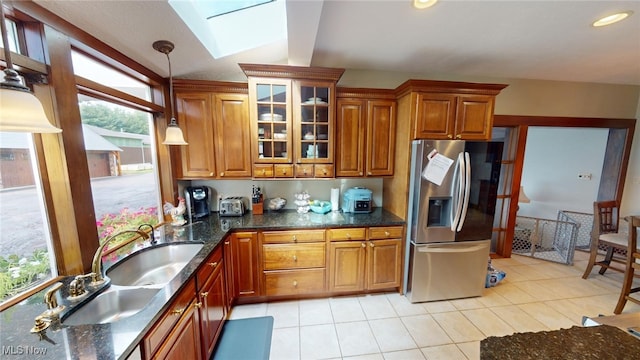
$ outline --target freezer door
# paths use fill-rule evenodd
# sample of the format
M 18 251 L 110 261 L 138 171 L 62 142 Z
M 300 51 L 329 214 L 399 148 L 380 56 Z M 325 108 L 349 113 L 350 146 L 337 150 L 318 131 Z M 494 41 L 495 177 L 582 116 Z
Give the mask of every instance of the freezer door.
M 412 244 L 411 257 L 409 290 L 407 296 L 412 303 L 419 302 L 452 299 L 481 296 L 483 291 L 486 278 L 490 244 L 490 240 L 434 244 Z
M 422 140 L 412 142 L 412 160 L 409 209 L 410 209 L 409 226 L 411 230 L 411 241 L 418 243 L 435 243 L 451 241 L 455 240 L 456 229 L 462 215 L 461 211 L 464 198 L 464 188 L 460 187 L 462 173 L 465 165 L 459 161 L 460 156 L 464 156 L 464 150 L 465 142 L 457 140 L 445 141 Z M 443 180 L 442 185 L 437 185 L 425 179 L 422 174 L 429 161 L 427 156 L 433 150 L 454 161 Z

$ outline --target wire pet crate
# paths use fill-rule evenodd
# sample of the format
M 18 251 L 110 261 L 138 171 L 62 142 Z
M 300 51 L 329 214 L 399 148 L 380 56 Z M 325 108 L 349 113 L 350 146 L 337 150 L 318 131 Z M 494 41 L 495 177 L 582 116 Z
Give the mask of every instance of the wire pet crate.
M 576 245 L 582 224 L 574 219 L 569 212 L 559 210 L 557 220 L 518 216 L 516 219 L 517 224 L 514 233 L 514 237 L 512 247 L 512 252 L 517 254 L 550 261 L 566 264 L 572 264 Z

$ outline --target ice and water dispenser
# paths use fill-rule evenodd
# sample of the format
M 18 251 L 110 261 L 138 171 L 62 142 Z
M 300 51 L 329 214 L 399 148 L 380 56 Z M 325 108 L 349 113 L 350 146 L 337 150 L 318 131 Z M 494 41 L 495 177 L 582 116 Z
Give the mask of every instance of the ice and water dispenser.
M 451 204 L 452 200 L 451 197 L 435 197 L 433 198 L 429 198 L 428 202 L 427 219 L 427 227 L 451 227 L 451 218 L 449 214 L 451 214 Z

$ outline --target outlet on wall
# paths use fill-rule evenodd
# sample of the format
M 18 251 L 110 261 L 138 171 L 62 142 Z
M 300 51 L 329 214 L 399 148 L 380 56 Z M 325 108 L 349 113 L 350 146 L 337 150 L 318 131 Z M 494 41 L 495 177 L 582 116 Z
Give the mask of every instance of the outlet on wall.
M 591 180 L 592 178 L 592 174 L 590 173 L 579 173 L 578 175 L 578 179 L 585 180 Z

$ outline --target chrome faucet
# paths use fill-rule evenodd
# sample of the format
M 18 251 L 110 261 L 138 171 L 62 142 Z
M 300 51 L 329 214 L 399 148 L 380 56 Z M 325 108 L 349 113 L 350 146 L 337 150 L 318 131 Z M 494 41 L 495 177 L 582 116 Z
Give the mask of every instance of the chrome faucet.
M 98 248 L 93 258 L 92 265 L 92 280 L 91 285 L 96 286 L 101 284 L 105 281 L 102 272 L 102 253 L 105 247 L 114 239 L 122 235 L 129 233 L 133 233 L 137 234 L 144 239 L 149 239 L 149 235 L 145 232 L 141 230 L 137 229 L 138 230 L 128 230 L 122 231 L 111 236 L 104 241 Z

